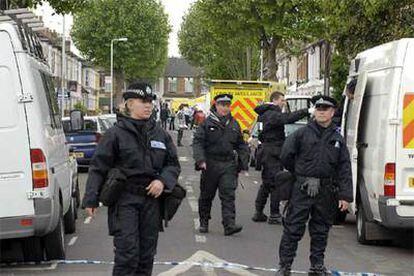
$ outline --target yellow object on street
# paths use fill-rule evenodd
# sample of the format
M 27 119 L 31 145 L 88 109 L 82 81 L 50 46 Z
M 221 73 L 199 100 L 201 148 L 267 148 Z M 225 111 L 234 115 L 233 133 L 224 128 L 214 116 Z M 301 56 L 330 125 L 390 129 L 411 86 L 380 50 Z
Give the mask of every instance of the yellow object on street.
M 233 95 L 233 99 L 231 108 L 233 117 L 238 121 L 242 129 L 242 130 L 249 129 L 255 120 L 257 116 L 254 109 L 257 105 L 267 101 L 269 101 L 270 94 L 275 91 L 285 93 L 286 89 L 286 85 L 281 83 L 266 81 L 250 81 L 228 80 L 212 80 L 210 86 L 210 100 L 212 101 L 216 95 L 225 93 Z

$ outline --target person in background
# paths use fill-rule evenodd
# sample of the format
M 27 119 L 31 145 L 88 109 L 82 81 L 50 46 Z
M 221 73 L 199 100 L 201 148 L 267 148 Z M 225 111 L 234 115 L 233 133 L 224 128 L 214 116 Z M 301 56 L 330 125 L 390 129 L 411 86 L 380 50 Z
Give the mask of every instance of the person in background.
M 179 107 L 179 111 L 178 111 L 176 116 L 177 120 L 178 128 L 177 142 L 177 146 L 179 147 L 183 146 L 182 141 L 183 135 L 185 130 L 189 128 L 188 127 L 186 121 L 184 105 L 180 105 Z
M 281 148 L 285 140 L 285 125 L 295 122 L 307 116 L 311 112 L 307 109 L 304 109 L 289 113 L 283 113 L 282 110 L 286 103 L 283 93 L 276 91 L 270 95 L 270 103 L 262 104 L 255 108 L 255 111 L 258 115 L 258 123 L 261 124 L 261 131 L 259 134 L 259 141 L 261 142 L 260 151 L 261 157 L 257 159 L 260 160 L 260 164 L 256 164 L 263 167 L 262 172 L 262 183 L 258 191 L 255 203 L 255 213 L 252 219 L 255 222 L 263 222 L 268 221 L 269 224 L 280 224 L 282 220 L 279 209 L 279 202 L 275 180 L 275 176 L 283 167 L 280 161 L 280 154 Z M 270 214 L 269 218 L 262 212 L 270 194 Z

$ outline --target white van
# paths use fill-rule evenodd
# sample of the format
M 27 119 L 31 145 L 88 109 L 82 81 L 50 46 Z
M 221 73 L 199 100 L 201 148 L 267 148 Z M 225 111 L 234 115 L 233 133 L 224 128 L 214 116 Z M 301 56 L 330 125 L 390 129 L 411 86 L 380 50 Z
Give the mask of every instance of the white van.
M 414 223 L 414 52 L 414 39 L 401 39 L 362 52 L 352 61 L 349 73 L 349 79 L 356 78 L 357 82 L 353 98 L 346 98 L 341 126 L 351 157 L 354 187 L 355 203 L 350 207 L 350 211 L 357 214 L 357 237 L 359 242 L 366 243 L 377 240 L 392 239 L 395 233 L 394 229 L 414 229 Z
M 69 157 L 69 152 L 65 142 L 65 137 L 62 127 L 56 96 L 50 71 L 44 60 L 40 44 L 37 38 L 32 32 L 22 25 L 10 23 L 0 23 L 0 178 L 0 239 L 2 244 L 20 238 L 24 259 L 28 261 L 38 261 L 46 259 L 60 259 L 65 257 L 64 230 L 68 233 L 75 231 L 76 208 L 77 208 L 76 196 L 78 192 L 73 171 L 76 167 Z M 2 253 L 2 259 L 7 254 Z

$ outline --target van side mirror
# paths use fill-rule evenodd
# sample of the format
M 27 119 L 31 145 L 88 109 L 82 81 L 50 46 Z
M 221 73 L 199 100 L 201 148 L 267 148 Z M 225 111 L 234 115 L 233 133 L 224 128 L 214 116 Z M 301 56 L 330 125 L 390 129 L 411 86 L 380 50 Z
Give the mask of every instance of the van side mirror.
M 71 130 L 74 131 L 78 131 L 83 130 L 84 126 L 84 120 L 82 111 L 78 110 L 72 110 L 70 113 L 70 118 Z

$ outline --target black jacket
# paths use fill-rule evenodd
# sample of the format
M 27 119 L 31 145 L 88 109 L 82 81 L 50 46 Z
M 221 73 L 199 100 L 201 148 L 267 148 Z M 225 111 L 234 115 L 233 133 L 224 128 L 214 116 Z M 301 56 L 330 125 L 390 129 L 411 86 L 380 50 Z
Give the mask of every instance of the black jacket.
M 299 176 L 321 178 L 329 178 L 334 180 L 339 189 L 338 195 L 340 199 L 345 200 L 349 202 L 353 202 L 353 195 L 352 174 L 349 153 L 344 140 L 342 136 L 337 132 L 335 124 L 333 124 L 322 132 L 320 127 L 313 121 L 306 126 L 294 132 L 288 137 L 283 146 L 280 158 L 284 166 L 290 171 Z
M 263 129 L 259 135 L 259 139 L 261 142 L 274 143 L 282 145 L 285 139 L 285 129 L 284 125 L 293 123 L 303 118 L 308 115 L 308 110 L 304 109 L 289 113 L 282 113 L 281 107 L 271 104 L 263 104 L 255 108 L 255 112 L 259 115 L 258 122 L 263 122 Z
M 249 151 L 248 146 L 244 141 L 242 136 L 241 129 L 237 121 L 231 116 L 224 122 L 220 120 L 213 110 L 211 113 L 202 124 L 198 127 L 193 140 L 193 156 L 197 165 L 210 158 L 230 158 L 234 156 L 234 151 L 236 151 L 238 155 L 240 163 L 238 167 L 242 170 L 248 170 Z
M 122 167 L 127 177 L 127 185 L 136 185 L 139 179 L 147 179 L 152 180 L 159 179 L 165 186 L 165 190 L 172 190 L 176 184 L 180 171 L 180 165 L 178 160 L 176 148 L 169 134 L 156 124 L 155 120 L 151 119 L 145 122 L 141 122 L 141 132 L 136 126 L 137 121 L 130 118 L 118 114 L 118 123 L 107 131 L 98 145 L 90 165 L 89 172 L 83 204 L 84 207 L 97 207 L 99 191 L 104 183 L 109 170 L 114 167 Z

